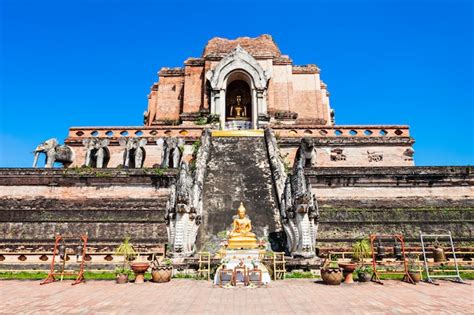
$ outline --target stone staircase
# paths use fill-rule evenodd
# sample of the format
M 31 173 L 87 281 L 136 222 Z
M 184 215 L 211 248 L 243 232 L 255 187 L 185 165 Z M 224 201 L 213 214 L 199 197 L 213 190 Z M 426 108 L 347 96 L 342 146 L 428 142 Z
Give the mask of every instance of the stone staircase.
M 264 137 L 212 137 L 210 159 L 207 168 L 203 194 L 203 221 L 199 230 L 198 241 L 198 249 L 205 250 L 217 249 L 220 240 L 217 236 L 219 232 L 230 230 L 233 218 L 239 205 L 242 201 L 252 222 L 253 231 L 259 238 L 267 236 L 274 247 L 278 248 L 277 244 L 282 234 L 276 230 L 278 219 L 278 212 L 270 167 Z

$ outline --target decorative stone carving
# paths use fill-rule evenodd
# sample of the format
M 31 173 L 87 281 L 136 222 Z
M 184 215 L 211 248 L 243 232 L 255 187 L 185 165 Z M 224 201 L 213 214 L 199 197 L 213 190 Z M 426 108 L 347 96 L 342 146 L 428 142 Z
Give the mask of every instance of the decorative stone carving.
M 198 229 L 201 223 L 202 213 L 202 201 L 204 176 L 209 158 L 210 150 L 210 132 L 207 128 L 201 137 L 201 145 L 195 158 L 195 171 L 191 172 L 186 161 L 181 161 L 179 175 L 176 182 L 171 188 L 171 192 L 170 197 L 167 203 L 166 217 L 168 236 L 169 242 L 173 255 L 182 257 L 191 256 L 195 251 L 195 246 Z
M 403 156 L 404 160 L 407 161 L 413 161 L 413 157 L 415 152 L 413 148 L 409 147 L 411 148 L 408 148 L 404 151 Z
M 34 157 L 33 167 L 37 167 L 37 163 L 40 153 L 44 153 L 46 155 L 45 168 L 52 168 L 55 162 L 60 162 L 64 167 L 68 167 L 74 160 L 75 155 L 73 150 L 69 146 L 65 145 L 59 145 L 57 139 L 52 138 L 37 146 L 34 152 L 35 156 Z
M 86 148 L 85 162 L 84 165 L 89 167 L 93 167 L 100 168 L 106 167 L 106 163 L 108 159 L 108 151 L 107 147 L 109 143 L 109 139 L 92 138 L 88 138 L 83 140 L 83 144 Z
M 307 167 L 315 167 L 316 165 L 316 153 L 312 139 L 308 138 L 303 138 L 301 141 L 300 145 L 296 153 L 295 160 L 295 164 L 293 165 L 301 166 L 302 168 Z
M 314 149 L 310 141 L 303 139 L 299 149 L 300 153 L 296 156 L 292 175 L 287 175 L 285 171 L 284 163 L 279 151 L 276 139 L 271 129 L 267 128 L 265 131 L 265 135 L 272 173 L 280 208 L 280 215 L 283 228 L 287 237 L 287 249 L 293 256 L 311 257 L 315 257 L 315 245 L 319 220 L 319 213 L 316 199 L 311 190 L 311 186 L 304 174 L 304 166 L 314 158 Z
M 212 89 L 218 89 L 224 86 L 226 76 L 232 71 L 236 69 L 241 69 L 250 74 L 254 81 L 255 87 L 256 89 L 261 90 L 266 89 L 267 83 L 271 76 L 269 72 L 264 71 L 262 67 L 255 58 L 254 58 L 238 44 L 237 47 L 222 59 L 214 69 L 215 70 L 210 70 L 206 73 L 206 77 L 209 81 Z
M 147 143 L 147 139 L 143 138 L 120 138 L 119 141 L 120 146 L 124 148 L 123 161 L 123 166 L 127 168 L 142 168 L 145 155 L 145 151 L 144 147 Z
M 343 154 L 343 149 L 337 148 L 333 149 L 331 149 L 330 157 L 331 161 L 346 161 L 346 156 L 347 155 Z
M 157 145 L 162 148 L 161 163 L 161 168 L 178 168 L 180 165 L 185 143 L 184 139 L 180 138 L 179 139 L 175 138 L 168 137 L 166 138 L 161 138 L 157 140 Z
M 367 151 L 368 159 L 369 162 L 381 162 L 383 159 L 383 153 L 377 152 L 375 152 Z
M 316 236 L 319 219 L 319 212 L 316 203 L 315 197 L 311 190 L 311 185 L 304 175 L 304 170 L 301 166 L 297 166 L 292 175 L 287 180 L 285 186 L 284 198 L 281 199 L 281 210 L 286 213 L 286 220 L 283 220 L 283 225 L 287 227 L 285 231 L 287 235 L 288 249 L 293 256 L 311 257 L 315 256 L 315 249 Z

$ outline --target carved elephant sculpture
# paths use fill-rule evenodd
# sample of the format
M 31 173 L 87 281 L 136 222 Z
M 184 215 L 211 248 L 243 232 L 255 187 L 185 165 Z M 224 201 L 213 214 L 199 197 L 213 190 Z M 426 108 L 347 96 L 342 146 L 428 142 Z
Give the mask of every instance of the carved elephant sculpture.
M 180 139 L 168 137 L 169 138 L 161 138 L 157 141 L 157 145 L 162 148 L 162 157 L 161 168 L 178 168 L 180 164 L 182 156 L 182 152 L 185 143 L 184 139 Z
M 59 162 L 63 164 L 64 167 L 68 167 L 74 160 L 74 152 L 69 146 L 65 145 L 59 145 L 57 139 L 52 138 L 37 146 L 34 152 L 35 156 L 34 157 L 33 167 L 37 167 L 37 162 L 40 154 L 43 153 L 46 155 L 45 168 L 52 168 L 55 162 Z
M 123 166 L 127 168 L 129 167 L 136 168 L 142 168 L 145 156 L 145 152 L 144 147 L 147 143 L 147 139 L 141 138 L 119 138 L 119 143 L 124 149 L 124 159 Z
M 86 148 L 85 162 L 84 164 L 85 166 L 101 168 L 106 167 L 106 163 L 108 159 L 108 151 L 107 147 L 109 143 L 109 139 L 89 138 L 83 140 L 83 144 Z

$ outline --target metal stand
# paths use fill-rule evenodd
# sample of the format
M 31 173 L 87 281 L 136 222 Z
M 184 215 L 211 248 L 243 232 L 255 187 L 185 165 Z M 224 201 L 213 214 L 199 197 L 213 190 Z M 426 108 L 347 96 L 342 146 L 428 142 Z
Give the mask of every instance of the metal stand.
M 459 271 L 457 260 L 452 238 L 451 232 L 447 230 L 447 234 L 424 234 L 420 230 L 420 240 L 421 242 L 424 261 L 425 270 L 427 275 L 427 279 L 426 282 L 436 285 L 440 285 L 434 281 L 434 278 L 443 278 L 454 282 L 466 284 L 461 277 Z M 426 255 L 426 251 L 424 238 L 448 238 L 450 243 L 451 248 L 453 255 L 454 262 L 456 274 L 454 275 L 442 275 L 430 274 L 428 265 L 428 261 Z
M 376 235 L 372 234 L 370 237 L 371 248 L 372 254 L 372 258 L 373 274 L 371 280 L 379 284 L 383 284 L 380 278 L 380 274 L 395 274 L 404 275 L 402 281 L 405 281 L 409 283 L 416 284 L 409 274 L 408 269 L 407 260 L 405 250 L 405 245 L 403 236 L 398 234 L 382 235 Z M 374 248 L 374 241 L 378 239 L 378 240 L 385 239 L 392 239 L 397 240 L 401 243 L 402 255 L 404 270 L 403 272 L 397 271 L 383 271 L 377 270 L 377 262 L 375 253 Z
M 84 276 L 84 268 L 86 252 L 88 235 L 83 235 L 79 238 L 82 243 L 82 246 L 79 245 L 78 248 L 81 248 L 81 260 L 79 272 L 65 272 L 65 266 L 68 256 L 67 250 L 65 242 L 66 239 L 73 239 L 71 238 L 66 238 L 57 233 L 55 239 L 55 243 L 53 251 L 53 256 L 50 271 L 46 279 L 39 284 L 42 285 L 58 281 L 55 276 L 60 276 L 60 281 L 62 281 L 64 276 L 76 276 L 76 280 L 71 285 L 75 285 L 85 281 Z M 61 265 L 61 272 L 55 272 L 55 261 L 58 254 L 62 260 Z
M 199 263 L 198 274 L 206 276 L 208 282 L 210 279 L 210 271 L 211 273 L 210 262 L 211 256 L 209 252 L 201 252 L 197 255 L 199 255 Z
M 285 253 L 283 252 L 274 252 L 273 255 L 273 266 L 274 280 L 284 280 L 285 278 L 286 272 L 286 268 Z

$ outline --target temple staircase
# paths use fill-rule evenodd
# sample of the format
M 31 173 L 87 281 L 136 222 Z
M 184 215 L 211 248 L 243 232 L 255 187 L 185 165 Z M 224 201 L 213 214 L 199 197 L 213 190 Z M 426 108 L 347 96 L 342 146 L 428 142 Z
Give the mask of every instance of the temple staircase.
M 278 220 L 278 211 L 269 162 L 264 137 L 226 137 L 212 136 L 211 141 L 210 159 L 207 167 L 203 193 L 203 217 L 202 225 L 199 230 L 198 243 L 198 249 L 207 250 L 215 249 L 223 238 L 223 231 L 230 230 L 233 217 L 242 201 L 247 210 L 247 214 L 252 221 L 253 231 L 259 238 L 267 236 L 273 245 L 275 238 L 281 237 L 281 233 L 275 233 L 275 227 Z

